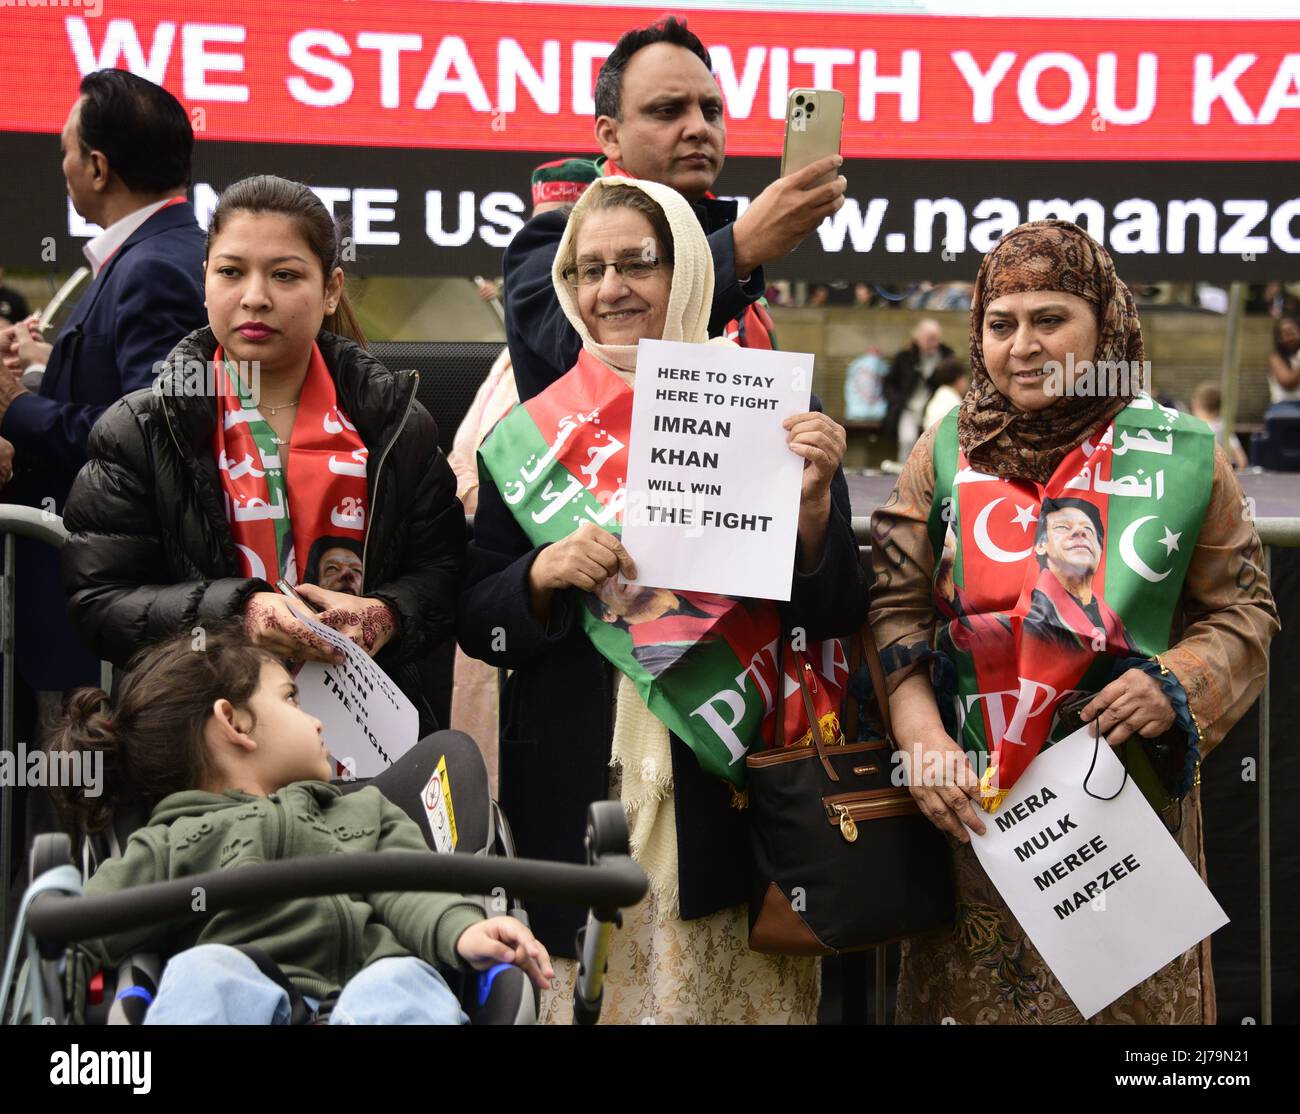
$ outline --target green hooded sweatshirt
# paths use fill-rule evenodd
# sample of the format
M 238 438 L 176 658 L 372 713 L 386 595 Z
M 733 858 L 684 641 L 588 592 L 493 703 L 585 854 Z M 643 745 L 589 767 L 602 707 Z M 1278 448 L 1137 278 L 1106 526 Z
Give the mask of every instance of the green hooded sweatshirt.
M 155 806 L 148 824 L 132 835 L 122 855 L 104 863 L 84 886 L 87 895 L 120 891 L 145 884 L 298 857 L 380 851 L 430 851 L 417 824 L 372 786 L 344 795 L 338 788 L 319 781 L 294 782 L 266 798 L 232 790 L 219 794 L 196 790 L 170 794 Z M 96 966 L 113 969 L 132 954 L 150 951 L 168 956 L 200 944 L 253 945 L 263 950 L 303 994 L 320 999 L 336 991 L 368 964 L 385 957 L 414 955 L 432 964 L 464 970 L 454 946 L 464 930 L 485 917 L 482 900 L 433 892 L 385 892 L 295 899 L 268 906 L 230 910 L 124 933 L 81 945 Z

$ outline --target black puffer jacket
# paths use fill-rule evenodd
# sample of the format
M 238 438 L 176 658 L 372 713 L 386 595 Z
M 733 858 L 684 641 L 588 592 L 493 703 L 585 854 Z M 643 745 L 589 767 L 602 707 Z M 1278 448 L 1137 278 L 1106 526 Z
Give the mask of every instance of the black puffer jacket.
M 224 513 L 218 466 L 211 447 L 218 412 L 212 396 L 185 396 L 182 375 L 186 360 L 210 361 L 217 345 L 210 328 L 191 333 L 173 351 L 159 389 L 137 390 L 112 406 L 91 431 L 88 460 L 73 485 L 63 520 L 71 535 L 62 554 L 70 620 L 82 639 L 100 656 L 122 666 L 137 650 L 164 637 L 241 612 L 249 594 L 275 590 L 263 581 L 245 577 Z M 363 561 L 363 595 L 385 600 L 398 619 L 398 634 L 376 658 L 421 709 L 422 728 L 430 729 L 431 716 L 419 688 L 414 662 L 452 634 L 466 542 L 465 520 L 453 473 L 438 445 L 435 422 L 415 397 L 417 376 L 412 370 L 393 374 L 358 345 L 322 330 L 316 341 L 333 376 L 339 401 L 370 452 L 367 470 L 369 516 Z

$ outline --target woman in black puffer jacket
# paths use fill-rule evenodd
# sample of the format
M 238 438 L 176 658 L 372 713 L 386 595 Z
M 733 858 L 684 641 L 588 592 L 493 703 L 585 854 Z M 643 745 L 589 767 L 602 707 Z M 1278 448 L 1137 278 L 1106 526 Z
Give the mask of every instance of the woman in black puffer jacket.
M 422 733 L 435 728 L 413 664 L 452 633 L 465 547 L 465 518 L 432 418 L 416 399 L 416 373 L 392 373 L 344 334 L 361 339 L 344 293 L 337 232 L 329 212 L 307 187 L 268 175 L 237 182 L 225 192 L 210 222 L 204 284 L 210 324 L 180 341 L 152 389 L 133 392 L 108 410 L 91 433 L 88 461 L 74 484 L 65 512 L 64 578 L 72 624 L 95 653 L 121 666 L 139 649 L 179 631 L 241 614 L 252 639 L 288 659 L 333 660 L 335 651 L 296 618 L 273 584 L 283 575 L 323 613 L 318 617 L 367 649 L 420 708 Z

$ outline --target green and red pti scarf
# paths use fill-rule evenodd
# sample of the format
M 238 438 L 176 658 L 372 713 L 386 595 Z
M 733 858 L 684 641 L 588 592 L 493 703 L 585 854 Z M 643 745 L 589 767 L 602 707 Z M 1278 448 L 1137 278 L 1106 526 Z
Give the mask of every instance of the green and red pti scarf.
M 765 297 L 749 305 L 739 319 L 734 319 L 725 326 L 723 336 L 741 347 L 752 349 L 771 350 L 775 348 L 774 323 L 768 312 Z M 612 176 L 635 178 L 631 173 L 606 157 L 595 159 L 595 165 L 601 176 Z M 706 198 L 715 199 L 715 195 L 710 192 L 705 194 Z
M 614 576 L 596 593 L 580 593 L 582 627 L 600 653 L 633 681 L 650 711 L 690 747 L 704 769 L 742 787 L 745 781 L 745 753 L 773 745 L 776 707 L 783 711 L 786 743 L 796 745 L 812 741 L 796 673 L 802 669 L 812 691 L 820 728 L 832 739 L 839 739 L 838 707 L 847 675 L 847 659 L 838 639 L 809 644 L 803 653 L 787 645 L 783 655 L 783 683 L 777 692 L 777 665 L 782 623 L 773 602 L 619 584 Z M 584 349 L 573 369 L 546 390 L 515 407 L 495 427 L 478 452 L 480 469 L 491 477 L 519 526 L 534 545 L 560 541 L 588 519 L 613 534 L 621 533 L 633 390 Z
M 213 439 L 213 451 L 218 462 L 227 520 L 244 565 L 243 574 L 273 583 L 281 575 L 293 585 L 315 573 L 306 568 L 310 548 L 321 537 L 334 537 L 364 543 L 367 494 L 367 449 L 352 424 L 338 406 L 334 383 L 319 349 L 315 344 L 301 392 L 295 421 L 288 445 L 277 444 L 273 431 L 253 403 L 242 377 L 227 366 L 220 346 L 213 357 L 223 370 L 223 390 L 218 399 L 219 417 Z M 292 488 L 286 481 L 286 473 L 293 474 Z
M 936 561 L 934 600 L 941 619 L 936 647 L 955 663 L 962 748 L 990 754 L 983 804 L 992 812 L 1042 747 L 1070 732 L 1058 711 L 1105 686 L 1117 657 L 1151 657 L 1168 648 L 1173 618 L 1210 494 L 1213 471 L 1213 434 L 1204 423 L 1141 396 L 1064 458 L 1047 484 L 998 478 L 972 470 L 958 445 L 956 410 L 940 425 L 934 449 L 936 483 L 928 530 Z

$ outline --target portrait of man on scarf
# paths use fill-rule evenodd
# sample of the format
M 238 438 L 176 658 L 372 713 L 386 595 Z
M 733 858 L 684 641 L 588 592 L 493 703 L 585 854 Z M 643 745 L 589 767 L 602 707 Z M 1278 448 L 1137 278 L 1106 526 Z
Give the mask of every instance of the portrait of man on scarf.
M 1107 652 L 1123 656 L 1140 652 L 1130 640 L 1119 616 L 1107 605 L 1094 583 L 1104 549 L 1105 531 L 1098 508 L 1088 500 L 1077 498 L 1046 499 L 1040 506 L 1034 549 L 1041 572 L 1031 596 L 1030 608 L 1023 625 L 1026 633 L 1059 651 L 1081 653 Z

